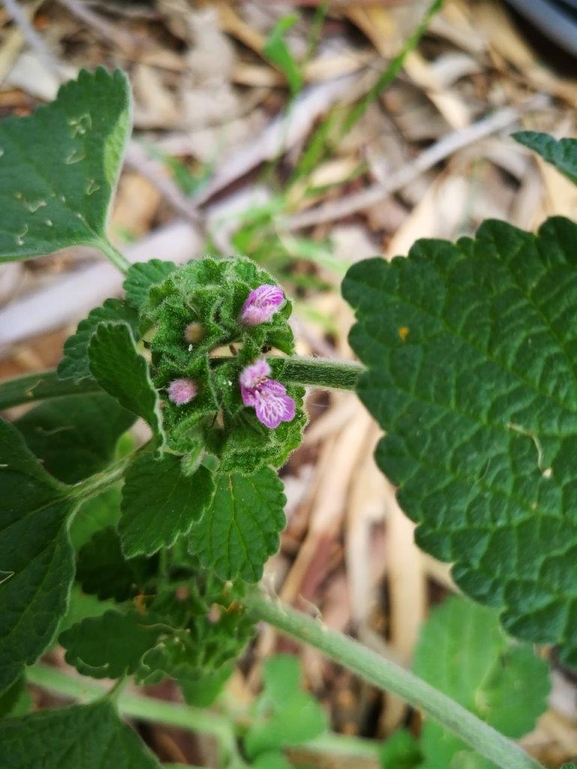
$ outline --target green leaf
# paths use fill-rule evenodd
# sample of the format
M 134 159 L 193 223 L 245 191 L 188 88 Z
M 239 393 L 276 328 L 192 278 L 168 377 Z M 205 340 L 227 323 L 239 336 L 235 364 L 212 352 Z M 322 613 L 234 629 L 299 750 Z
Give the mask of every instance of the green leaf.
M 252 759 L 263 753 L 287 746 L 302 744 L 316 737 L 327 729 L 328 721 L 326 713 L 312 695 L 300 688 L 300 667 L 298 658 L 287 655 L 279 655 L 270 659 L 265 662 L 263 691 L 254 704 L 255 715 L 245 737 L 244 747 L 248 757 Z
M 577 185 L 577 139 L 571 138 L 565 138 L 558 140 L 547 134 L 531 131 L 521 131 L 512 134 L 512 138 L 521 144 L 538 153 L 544 160 L 553 165 L 563 174 Z
M 7 715 L 18 716 L 23 715 L 28 712 L 32 705 L 32 700 L 28 691 L 26 677 L 22 675 L 0 695 L 0 717 L 4 717 Z
M 42 403 L 29 411 L 14 424 L 22 434 L 29 448 L 42 462 L 47 471 L 63 482 L 73 484 L 104 469 L 112 460 L 118 439 L 135 421 L 134 415 L 120 406 L 115 400 L 105 393 L 90 395 L 67 396 Z
M 502 222 L 486 222 L 474 239 L 463 238 L 456 244 L 434 240 L 418 241 L 407 259 L 371 259 L 351 267 L 343 285 L 344 295 L 356 311 L 358 321 L 350 336 L 351 345 L 369 370 L 359 379 L 358 395 L 387 433 L 375 454 L 380 468 L 399 489 L 399 504 L 419 524 L 416 535 L 419 546 L 440 559 L 454 562 L 453 575 L 461 589 L 477 600 L 501 610 L 505 627 L 514 635 L 537 643 L 560 643 L 563 660 L 577 666 L 577 482 L 574 459 L 577 448 L 577 313 L 576 224 L 556 217 L 545 223 L 536 237 Z
M 0 204 L 4 223 L 0 229 L 0 261 L 16 260 L 47 254 L 70 245 L 83 244 L 97 245 L 104 240 L 110 202 L 115 189 L 125 146 L 130 130 L 130 92 L 126 76 L 119 70 L 111 74 L 100 67 L 93 75 L 83 70 L 76 81 L 69 82 L 61 88 L 55 101 L 49 105 L 39 107 L 32 116 L 21 118 L 10 117 L 0 122 Z
M 126 293 L 126 302 L 138 311 L 148 300 L 148 295 L 151 287 L 164 281 L 170 273 L 177 269 L 177 265 L 172 262 L 157 259 L 153 259 L 146 262 L 141 262 L 131 265 L 128 271 L 123 285 Z
M 160 765 L 134 731 L 119 719 L 112 705 L 107 701 L 101 701 L 94 704 L 43 711 L 19 718 L 10 718 L 0 722 L 0 741 L 3 753 L 3 769 L 40 769 L 40 767 L 66 769 L 101 769 L 106 766 L 116 769 L 160 769 Z
M 122 515 L 118 525 L 124 553 L 129 557 L 141 554 L 152 555 L 162 547 L 171 547 L 179 536 L 186 534 L 201 517 L 213 494 L 214 484 L 211 472 L 202 466 L 191 476 L 183 475 L 181 457 L 168 453 L 157 461 L 149 451 L 137 457 L 127 471 L 122 492 Z
M 214 570 L 221 579 L 231 579 L 237 575 L 250 582 L 256 582 L 261 578 L 265 560 L 278 549 L 279 533 L 285 525 L 284 508 L 285 500 L 282 483 L 274 471 L 269 468 L 262 468 L 252 475 L 246 476 L 236 473 L 219 473 L 216 477 L 216 487 L 212 503 L 206 510 L 202 520 L 192 528 L 190 536 L 190 551 L 198 556 L 203 567 Z
M 115 528 L 109 527 L 95 533 L 91 540 L 81 548 L 78 555 L 76 577 L 85 593 L 96 595 L 102 599 L 112 598 L 118 602 L 122 602 L 137 595 L 145 587 L 147 580 L 156 572 L 156 560 L 141 558 L 126 559 L 122 553 L 120 539 Z
M 293 769 L 293 765 L 289 762 L 281 752 L 271 751 L 259 755 L 251 764 L 252 769 Z
M 284 39 L 285 34 L 298 20 L 298 15 L 290 15 L 279 20 L 271 32 L 262 50 L 263 55 L 272 63 L 280 69 L 286 77 L 292 94 L 295 95 L 302 89 L 303 83 L 303 77 L 300 69 Z
M 76 553 L 89 542 L 93 535 L 106 528 L 116 526 L 120 517 L 121 493 L 120 488 L 114 486 L 99 495 L 87 500 L 78 508 L 70 525 L 69 532 L 72 544 Z
M 529 646 L 515 644 L 500 628 L 497 611 L 452 596 L 433 612 L 423 628 L 414 653 L 413 669 L 416 674 L 507 736 L 517 739 L 532 730 L 537 719 L 547 708 L 547 698 L 550 690 L 549 671 L 546 661 L 537 657 Z M 427 722 L 424 727 L 421 744 L 427 767 L 473 765 L 470 751 L 464 743 L 435 724 Z M 458 753 L 461 758 L 454 762 L 454 758 Z M 490 762 L 486 762 L 487 767 L 494 767 Z
M 382 769 L 416 769 L 421 766 L 423 756 L 417 739 L 406 729 L 398 729 L 389 736 L 384 743 L 381 750 L 380 762 Z
M 49 644 L 61 616 L 65 613 L 70 586 L 74 573 L 72 549 L 67 531 L 67 520 L 73 511 L 73 503 L 66 499 L 66 489 L 43 471 L 36 459 L 29 451 L 16 428 L 0 420 L 0 544 L 0 693 L 15 681 L 24 665 L 33 663 Z
M 145 626 L 143 619 L 135 610 L 123 614 L 113 609 L 97 617 L 89 617 L 74 625 L 60 635 L 59 642 L 66 650 L 66 661 L 82 674 L 97 678 L 118 678 L 126 674 L 132 674 L 137 670 L 144 654 L 153 647 L 161 631 L 158 627 Z
M 59 378 L 64 380 L 71 379 L 78 383 L 83 380 L 92 378 L 89 364 L 88 347 L 92 336 L 99 323 L 107 321 L 123 321 L 128 323 L 136 334 L 138 327 L 138 313 L 126 302 L 113 298 L 106 300 L 102 306 L 93 309 L 86 318 L 80 322 L 75 333 L 65 341 L 63 356 L 57 368 Z
M 147 363 L 144 357 L 139 354 L 130 327 L 124 323 L 100 323 L 89 341 L 90 369 L 95 378 L 104 389 L 130 411 L 142 417 L 147 421 L 161 445 L 165 442 L 158 395 L 151 381 Z

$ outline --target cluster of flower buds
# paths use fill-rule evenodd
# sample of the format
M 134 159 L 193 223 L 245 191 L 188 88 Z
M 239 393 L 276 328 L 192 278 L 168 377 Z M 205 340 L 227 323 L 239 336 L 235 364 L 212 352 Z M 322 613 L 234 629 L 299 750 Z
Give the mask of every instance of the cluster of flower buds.
M 286 388 L 279 382 L 270 378 L 271 368 L 266 359 L 259 359 L 244 368 L 239 377 L 240 390 L 243 403 L 248 407 L 254 407 L 258 420 L 267 427 L 273 429 L 279 426 L 281 422 L 289 422 L 294 418 L 296 408 L 294 400 L 287 395 Z M 284 302 L 283 292 L 278 286 L 266 284 L 251 291 L 243 305 L 239 318 L 241 325 L 252 326 L 269 321 Z M 197 394 L 197 386 L 193 380 L 186 378 L 172 380 L 168 388 L 168 399 L 177 406 L 185 405 L 191 402 Z

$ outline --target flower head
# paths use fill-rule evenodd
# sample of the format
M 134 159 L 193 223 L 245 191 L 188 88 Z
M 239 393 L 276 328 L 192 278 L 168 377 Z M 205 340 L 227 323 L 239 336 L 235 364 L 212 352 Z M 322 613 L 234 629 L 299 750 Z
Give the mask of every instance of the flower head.
M 245 406 L 251 406 L 255 408 L 256 415 L 260 422 L 272 429 L 277 428 L 282 421 L 290 422 L 294 418 L 296 408 L 294 400 L 286 394 L 286 389 L 280 382 L 268 378 L 271 372 L 270 366 L 265 359 L 259 359 L 245 368 L 241 373 L 239 379 L 242 399 Z
M 270 320 L 274 314 L 284 302 L 284 295 L 282 291 L 278 286 L 266 284 L 258 287 L 250 292 L 244 304 L 240 314 L 240 322 L 246 325 L 257 325 Z
M 194 381 L 188 378 L 174 379 L 168 387 L 168 397 L 171 402 L 178 406 L 184 405 L 193 400 L 197 393 L 198 389 Z

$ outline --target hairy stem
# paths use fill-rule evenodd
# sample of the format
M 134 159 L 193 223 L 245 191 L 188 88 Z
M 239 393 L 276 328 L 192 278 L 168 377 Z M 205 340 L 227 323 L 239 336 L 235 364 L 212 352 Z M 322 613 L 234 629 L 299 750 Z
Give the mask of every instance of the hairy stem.
M 90 476 L 84 480 L 76 484 L 70 489 L 69 496 L 79 499 L 86 500 L 98 495 L 110 488 L 123 478 L 127 467 L 134 458 L 133 453 L 129 455 L 109 466 L 103 471 Z
M 71 380 L 59 380 L 55 369 L 22 376 L 0 382 L 0 410 L 23 404 L 45 399 L 70 395 L 78 395 L 103 391 L 94 380 L 85 380 L 77 385 Z
M 236 729 L 233 718 L 211 710 L 192 707 L 187 705 L 167 702 L 142 695 L 121 691 L 118 696 L 116 703 L 120 714 L 126 717 L 185 729 L 211 735 L 216 739 L 227 752 L 236 751 Z M 26 676 L 29 682 L 55 694 L 85 703 L 93 701 L 107 693 L 105 687 L 89 679 L 73 677 L 56 668 L 39 663 L 27 668 Z M 379 758 L 381 746 L 378 742 L 361 738 L 343 736 L 328 732 L 304 744 L 306 751 L 357 758 Z
M 126 275 L 131 264 L 126 257 L 111 244 L 109 240 L 103 239 L 98 242 L 98 248 L 114 265 L 122 273 Z
M 245 606 L 257 620 L 263 620 L 282 631 L 317 648 L 330 658 L 382 689 L 393 692 L 463 740 L 477 752 L 504 769 L 544 769 L 541 765 L 515 744 L 453 700 L 413 674 L 363 646 L 356 641 L 289 607 L 267 598 L 262 592 L 256 590 L 245 598 Z
M 281 358 L 284 364 L 282 377 L 284 381 L 332 389 L 355 390 L 359 377 L 365 370 L 363 365 L 353 362 L 336 362 L 329 359 L 300 357 Z

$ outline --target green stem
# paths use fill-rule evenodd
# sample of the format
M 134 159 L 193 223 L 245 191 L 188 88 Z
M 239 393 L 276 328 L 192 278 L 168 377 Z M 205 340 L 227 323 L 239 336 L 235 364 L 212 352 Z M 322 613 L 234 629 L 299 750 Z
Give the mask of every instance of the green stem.
M 133 454 L 129 454 L 116 463 L 109 466 L 101 472 L 90 476 L 84 480 L 74 485 L 69 492 L 69 496 L 73 498 L 85 500 L 96 496 L 110 488 L 123 478 L 127 467 L 134 458 Z
M 235 745 L 235 734 L 228 719 L 213 712 L 184 705 L 172 703 L 122 691 L 118 695 L 116 703 L 118 710 L 123 716 L 209 734 L 216 738 L 220 744 L 228 749 Z M 108 690 L 104 687 L 87 679 L 74 678 L 55 668 L 38 663 L 26 669 L 26 677 L 29 682 L 55 694 L 85 703 L 101 698 Z
M 291 357 L 289 358 L 282 358 L 283 366 L 282 376 L 284 381 L 326 388 L 348 390 L 355 390 L 360 376 L 365 370 L 363 365 L 353 362 L 336 362 L 329 359 L 301 357 Z
M 120 714 L 126 717 L 212 735 L 227 751 L 236 750 L 236 740 L 234 723 L 230 718 L 215 712 L 186 705 L 166 702 L 139 694 L 131 694 L 124 691 L 119 694 L 116 704 Z M 55 694 L 82 702 L 90 702 L 103 696 L 107 691 L 103 686 L 90 680 L 73 677 L 56 668 L 37 663 L 26 669 L 26 677 L 29 682 Z M 380 744 L 375 741 L 361 738 L 344 736 L 328 732 L 303 745 L 307 751 L 355 758 L 378 758 L 380 754 Z
M 122 253 L 117 250 L 108 240 L 105 239 L 98 241 L 98 247 L 101 251 L 114 265 L 121 272 L 126 275 L 131 264 Z
M 59 380 L 55 369 L 42 372 L 21 376 L 0 382 L 0 410 L 23 404 L 45 399 L 70 395 L 77 395 L 98 392 L 102 392 L 100 386 L 92 380 L 86 380 L 76 385 L 72 380 Z
M 380 688 L 394 693 L 466 742 L 477 752 L 504 769 L 543 769 L 542 765 L 527 754 L 518 746 L 450 698 L 413 674 L 348 637 L 330 629 L 313 619 L 291 608 L 272 601 L 256 589 L 244 599 L 246 607 L 257 620 L 263 620 L 282 631 L 317 648 L 327 656 Z

